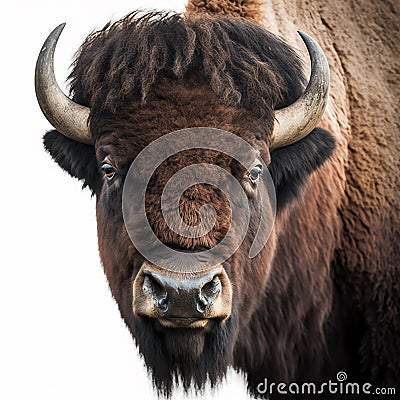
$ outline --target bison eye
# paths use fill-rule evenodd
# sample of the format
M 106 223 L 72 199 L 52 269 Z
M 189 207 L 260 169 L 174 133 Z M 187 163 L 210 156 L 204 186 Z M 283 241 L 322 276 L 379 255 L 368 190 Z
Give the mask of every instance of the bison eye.
M 104 174 L 107 179 L 107 180 L 111 180 L 114 178 L 115 174 L 115 170 L 113 166 L 106 162 L 102 164 L 101 168 L 104 173 Z
M 262 166 L 263 165 L 259 164 L 255 166 L 248 172 L 248 177 L 250 181 L 254 184 L 256 184 L 262 172 Z

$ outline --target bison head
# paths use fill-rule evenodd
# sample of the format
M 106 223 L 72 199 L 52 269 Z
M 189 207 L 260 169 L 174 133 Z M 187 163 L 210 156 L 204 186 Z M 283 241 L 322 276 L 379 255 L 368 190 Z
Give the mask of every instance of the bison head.
M 290 212 L 290 203 L 299 197 L 306 178 L 331 155 L 335 142 L 328 132 L 315 127 L 325 108 L 329 84 L 329 72 L 324 55 L 313 39 L 301 33 L 311 57 L 312 73 L 306 89 L 300 61 L 292 49 L 280 39 L 252 23 L 239 19 L 150 14 L 139 16 L 135 13 L 87 37 L 77 56 L 71 76 L 73 100 L 62 94 L 55 80 L 53 69 L 53 53 L 63 26 L 56 28 L 46 41 L 38 59 L 36 74 L 36 92 L 43 112 L 56 129 L 47 133 L 44 139 L 45 147 L 60 166 L 91 189 L 96 199 L 99 249 L 106 276 L 123 318 L 131 331 L 159 390 L 169 393 L 174 380 L 180 377 L 186 389 L 193 383 L 201 388 L 207 380 L 214 384 L 223 376 L 229 365 L 236 365 L 235 352 L 238 342 L 252 338 L 239 339 L 241 327 L 253 323 L 254 312 L 263 306 L 269 276 L 273 270 L 275 249 L 284 215 Z M 231 255 L 214 263 L 204 258 L 204 266 L 191 265 L 193 257 L 182 257 L 188 265 L 176 266 L 176 259 L 159 255 L 157 263 L 135 245 L 130 231 L 156 254 L 157 246 L 142 231 L 146 220 L 157 241 L 178 254 L 198 255 L 196 261 L 202 260 L 202 254 L 218 245 L 229 233 L 232 220 L 232 208 L 221 186 L 234 190 L 238 184 L 246 195 L 250 213 L 247 232 L 230 232 L 231 238 L 244 233 L 244 239 Z M 248 144 L 241 149 L 244 162 L 240 162 L 223 149 L 193 147 L 177 151 L 155 166 L 152 157 L 145 159 L 135 168 L 129 168 L 146 147 L 172 132 L 194 127 L 210 127 L 195 129 L 194 135 L 202 139 L 215 130 L 229 132 Z M 269 172 L 275 185 L 277 204 L 277 219 L 266 244 L 254 258 L 247 256 L 260 224 L 259 178 Z M 162 198 L 163 189 L 180 170 L 198 164 L 216 165 L 219 169 L 202 170 L 195 184 L 186 186 L 177 198 Z M 140 183 L 147 176 L 143 213 L 132 210 L 124 220 L 123 197 L 127 181 Z M 198 235 L 181 235 L 171 225 L 195 228 L 209 219 L 212 228 Z M 212 184 L 204 180 L 204 176 L 213 177 Z M 220 146 L 235 146 L 229 140 Z M 226 183 L 227 175 L 235 178 Z

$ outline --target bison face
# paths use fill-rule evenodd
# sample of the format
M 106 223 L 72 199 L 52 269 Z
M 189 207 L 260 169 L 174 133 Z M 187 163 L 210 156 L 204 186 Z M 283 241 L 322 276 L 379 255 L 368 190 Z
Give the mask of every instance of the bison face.
M 58 130 L 45 134 L 45 147 L 62 168 L 91 188 L 96 197 L 99 249 L 106 276 L 123 318 L 131 331 L 159 390 L 169 393 L 175 378 L 181 376 L 185 389 L 192 383 L 201 388 L 208 379 L 214 384 L 224 375 L 228 366 L 234 363 L 235 348 L 240 340 L 240 328 L 251 323 L 256 310 L 263 307 L 283 218 L 290 210 L 289 204 L 299 196 L 308 176 L 330 156 L 335 142 L 329 133 L 315 127 L 323 111 L 327 96 L 327 66 L 313 39 L 304 36 L 313 61 L 313 72 L 304 95 L 291 106 L 287 107 L 302 95 L 303 81 L 299 60 L 288 46 L 262 29 L 242 20 L 204 18 L 195 20 L 151 15 L 146 19 L 132 16 L 90 37 L 83 46 L 72 75 L 75 100 L 91 108 L 79 106 L 59 93 L 52 70 L 52 56 L 57 38 L 50 36 L 39 58 L 36 76 L 38 99 L 45 114 Z M 251 148 L 242 150 L 245 161 L 241 163 L 224 151 L 194 148 L 186 149 L 168 157 L 153 170 L 151 157 L 132 170 L 131 166 L 147 146 L 175 131 L 194 127 L 208 127 L 229 132 Z M 268 240 L 254 259 L 249 254 L 259 226 L 264 205 L 257 182 L 260 174 L 269 172 L 275 185 L 277 204 L 277 218 Z M 188 167 L 204 163 L 217 166 L 219 172 L 203 173 L 208 178 L 212 175 L 214 184 L 207 183 L 193 171 L 195 184 L 189 185 L 176 196 L 162 198 L 163 190 L 174 175 Z M 143 213 L 132 205 L 127 214 L 124 201 L 125 187 L 136 189 L 128 181 L 139 182 L 151 171 L 146 187 Z M 246 232 L 232 226 L 232 221 L 245 220 L 245 210 L 240 208 L 233 219 L 231 205 L 222 186 L 234 193 L 239 188 L 244 193 L 249 212 Z M 215 248 L 227 238 L 227 249 L 242 234 L 244 239 L 231 255 L 210 260 L 204 258 L 204 266 L 199 268 L 200 254 Z M 156 253 L 160 243 L 169 249 L 188 255 L 186 264 L 178 265 L 171 256 L 159 257 L 156 262 L 138 248 L 138 243 Z M 178 227 L 195 228 L 209 220 L 212 228 L 198 235 L 181 235 Z M 145 219 L 149 224 L 153 237 L 145 234 Z M 207 135 L 207 130 L 198 129 L 197 135 Z M 227 184 L 226 176 L 234 177 Z
M 148 100 L 146 106 L 134 104 L 121 111 L 117 117 L 100 115 L 92 119 L 91 128 L 98 139 L 95 145 L 97 162 L 100 166 L 98 189 L 96 193 L 99 246 L 102 262 L 114 296 L 118 302 L 122 315 L 137 341 L 140 350 L 156 376 L 171 375 L 175 370 L 184 375 L 188 383 L 193 379 L 199 384 L 205 382 L 208 373 L 213 381 L 222 376 L 233 356 L 233 349 L 239 325 L 248 323 L 263 294 L 268 278 L 275 245 L 275 232 L 259 255 L 253 261 L 248 255 L 259 220 L 258 209 L 257 182 L 259 173 L 269 173 L 258 168 L 261 163 L 267 166 L 270 162 L 268 146 L 260 123 L 246 110 L 229 107 L 209 90 L 193 79 L 183 84 L 166 82 L 158 87 Z M 177 199 L 165 199 L 162 208 L 161 199 L 165 186 L 178 172 L 191 165 L 208 164 L 217 166 L 233 177 L 242 188 L 250 207 L 250 228 L 243 243 L 231 257 L 216 265 L 211 265 L 194 272 L 191 265 L 184 265 L 183 272 L 173 269 L 176 261 L 165 258 L 162 268 L 146 259 L 136 248 L 128 233 L 129 229 L 143 230 L 140 212 L 133 212 L 129 221 L 123 219 L 122 195 L 129 167 L 145 147 L 177 129 L 201 124 L 229 131 L 250 143 L 254 153 L 245 155 L 251 168 L 247 169 L 230 156 L 214 150 L 192 149 L 174 154 L 156 168 L 146 188 L 146 217 L 155 235 L 162 243 L 179 252 L 194 253 L 214 248 L 226 235 L 231 227 L 231 207 L 222 188 L 232 192 L 224 176 L 212 171 L 216 184 L 196 184 L 191 186 Z M 212 207 L 216 214 L 212 229 L 205 234 L 195 238 L 176 234 L 166 222 L 164 213 L 173 212 L 177 207 L 180 214 L 171 216 L 170 225 L 182 222 L 192 227 L 198 226 L 200 211 L 205 204 Z M 134 179 L 139 180 L 155 167 L 151 158 L 132 171 Z M 201 182 L 201 176 L 193 176 L 193 181 Z M 207 212 L 202 216 L 206 219 L 211 215 Z M 208 134 L 206 129 L 197 133 Z M 245 218 L 239 214 L 234 218 Z

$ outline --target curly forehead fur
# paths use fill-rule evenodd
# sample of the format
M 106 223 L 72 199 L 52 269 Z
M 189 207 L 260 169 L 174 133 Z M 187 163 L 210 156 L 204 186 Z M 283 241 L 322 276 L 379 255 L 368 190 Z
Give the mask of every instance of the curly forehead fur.
M 171 79 L 181 79 L 194 74 L 203 78 L 214 92 L 230 105 L 239 105 L 252 110 L 256 115 L 263 117 L 265 113 L 271 113 L 271 109 L 283 107 L 293 102 L 301 95 L 305 82 L 300 60 L 294 51 L 277 37 L 258 26 L 240 18 L 193 16 L 152 12 L 145 15 L 135 12 L 114 23 L 109 23 L 101 30 L 90 35 L 80 48 L 71 75 L 71 90 L 75 100 L 97 111 L 117 111 L 122 105 L 135 100 L 145 101 L 152 88 L 164 77 Z

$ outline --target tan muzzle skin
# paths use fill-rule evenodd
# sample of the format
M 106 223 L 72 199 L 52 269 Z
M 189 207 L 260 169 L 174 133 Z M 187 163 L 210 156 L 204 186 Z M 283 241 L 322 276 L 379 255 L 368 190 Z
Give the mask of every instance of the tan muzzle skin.
M 178 273 L 165 270 L 149 263 L 144 262 L 134 281 L 133 288 L 133 310 L 136 315 L 157 319 L 162 326 L 173 328 L 204 328 L 212 318 L 223 323 L 231 315 L 232 301 L 232 286 L 224 268 L 220 265 L 198 273 Z

